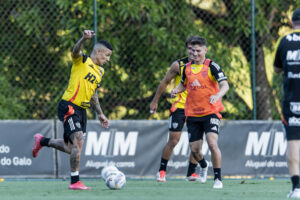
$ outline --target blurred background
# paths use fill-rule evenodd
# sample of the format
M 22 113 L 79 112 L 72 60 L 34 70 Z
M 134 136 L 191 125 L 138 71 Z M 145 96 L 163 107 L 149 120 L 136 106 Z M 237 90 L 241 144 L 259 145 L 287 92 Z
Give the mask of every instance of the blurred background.
M 84 44 L 84 53 L 89 54 L 95 41 L 103 38 L 109 41 L 115 48 L 110 62 L 104 66 L 105 72 L 99 94 L 100 103 L 105 114 L 111 119 L 168 119 L 170 104 L 168 100 L 170 90 L 176 85 L 170 85 L 164 94 L 160 99 L 158 111 L 154 116 L 149 116 L 149 105 L 160 82 L 174 60 L 186 56 L 185 47 L 185 39 L 191 35 L 199 35 L 207 39 L 208 47 L 207 57 L 218 63 L 223 69 L 228 78 L 231 88 L 223 100 L 225 108 L 224 118 L 232 120 L 258 119 L 263 120 L 280 120 L 280 108 L 282 92 L 281 85 L 281 75 L 273 74 L 273 58 L 275 45 L 278 38 L 292 31 L 291 20 L 292 11 L 300 7 L 300 1 L 294 0 L 242 0 L 213 0 L 207 1 L 197 0 L 79 0 L 1 0 L 0 14 L 0 119 L 52 119 L 56 117 L 57 105 L 68 84 L 68 80 L 71 68 L 71 49 L 81 36 L 84 29 L 95 29 L 98 37 Z M 94 118 L 93 111 L 88 110 L 89 120 Z

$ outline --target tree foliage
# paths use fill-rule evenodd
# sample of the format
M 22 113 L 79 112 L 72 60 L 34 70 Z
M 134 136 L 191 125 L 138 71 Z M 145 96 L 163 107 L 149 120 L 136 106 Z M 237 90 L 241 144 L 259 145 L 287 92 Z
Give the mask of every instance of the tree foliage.
M 201 1 L 169 0 L 165 1 L 151 0 L 130 1 L 126 0 L 97 0 L 97 39 L 104 38 L 111 42 L 114 47 L 114 51 L 110 63 L 103 67 L 106 71 L 99 94 L 99 98 L 103 109 L 110 119 L 147 119 L 150 102 L 158 85 L 173 61 L 186 55 L 184 41 L 191 34 L 204 36 L 207 40 L 209 51 L 207 56 L 217 62 L 223 69 L 229 78 L 231 89 L 224 99 L 226 108 L 225 117 L 229 119 L 251 119 L 252 106 L 250 69 L 251 55 L 251 6 L 250 1 L 227 0 L 215 0 L 206 5 Z M 2 86 L 0 98 L 0 118 L 5 119 L 19 118 L 28 119 L 43 119 L 56 117 L 56 107 L 67 85 L 71 65 L 70 50 L 81 36 L 84 29 L 93 29 L 94 17 L 93 2 L 77 0 L 70 1 L 50 0 L 39 1 L 33 0 L 6 0 L 1 7 L 0 40 L 0 82 Z M 274 102 L 278 101 L 277 96 L 280 90 L 278 86 L 272 84 L 272 78 L 268 81 L 260 81 L 267 77 L 264 49 L 271 51 L 280 33 L 280 27 L 285 24 L 290 25 L 287 19 L 291 11 L 300 5 L 294 0 L 282 1 L 256 1 L 256 50 L 256 65 L 262 70 L 256 75 L 263 77 L 257 80 L 257 85 L 268 89 L 265 95 L 260 95 L 257 90 L 258 106 L 266 108 L 258 112 L 263 114 L 270 110 L 277 110 L 277 107 L 273 108 Z M 159 106 L 159 111 L 154 118 L 167 118 L 169 106 L 166 93 L 162 96 Z M 89 54 L 93 44 L 93 40 L 84 45 L 84 53 Z M 278 111 L 267 115 L 261 115 L 262 120 L 270 117 L 278 118 Z M 261 102 L 262 98 L 271 100 Z M 93 117 L 91 111 L 88 116 Z

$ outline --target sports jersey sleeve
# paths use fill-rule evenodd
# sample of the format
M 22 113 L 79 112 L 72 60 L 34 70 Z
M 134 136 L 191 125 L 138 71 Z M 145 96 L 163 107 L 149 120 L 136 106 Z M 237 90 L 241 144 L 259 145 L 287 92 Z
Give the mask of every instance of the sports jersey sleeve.
M 278 68 L 283 68 L 282 63 L 280 50 L 281 48 L 280 49 L 281 44 L 280 46 L 282 40 L 282 36 L 281 38 L 279 38 L 276 44 L 275 51 L 274 66 Z
M 72 60 L 73 64 L 85 63 L 88 57 L 88 55 L 87 57 L 84 53 L 83 55 L 79 56 L 81 57 L 75 58 L 72 57 Z
M 219 65 L 216 63 L 212 61 L 210 64 L 210 67 L 211 73 L 215 78 L 218 82 L 220 82 L 224 80 L 227 80 L 227 77 L 226 76 Z
M 186 64 L 185 64 L 183 69 L 181 78 L 181 82 L 184 86 L 186 83 L 186 73 L 185 75 L 186 68 Z

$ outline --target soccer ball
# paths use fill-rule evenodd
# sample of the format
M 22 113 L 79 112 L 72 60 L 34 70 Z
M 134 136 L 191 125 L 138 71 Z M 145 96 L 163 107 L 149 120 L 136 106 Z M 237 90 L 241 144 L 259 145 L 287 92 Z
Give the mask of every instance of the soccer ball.
M 106 179 L 106 184 L 108 188 L 114 190 L 118 189 L 122 189 L 125 186 L 126 182 L 126 178 L 124 174 L 125 173 L 123 173 L 119 171 L 114 174 L 109 175 Z
M 109 166 L 107 166 L 102 169 L 101 174 L 101 176 L 105 181 L 106 179 L 109 175 L 114 174 L 119 171 L 115 166 L 111 165 Z

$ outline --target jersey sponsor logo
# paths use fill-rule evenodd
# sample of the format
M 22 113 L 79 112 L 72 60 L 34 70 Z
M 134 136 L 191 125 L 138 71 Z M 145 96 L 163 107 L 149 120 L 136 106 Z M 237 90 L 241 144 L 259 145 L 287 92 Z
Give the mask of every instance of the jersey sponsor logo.
M 299 79 L 300 77 L 300 73 L 296 73 L 288 72 L 288 78 L 295 79 Z
M 220 120 L 216 118 L 211 118 L 210 120 L 210 124 L 214 124 L 215 125 L 220 126 Z
M 223 72 L 219 72 L 221 73 L 218 73 L 219 78 L 220 78 L 224 77 L 224 73 Z
M 221 69 L 219 65 L 217 63 L 213 62 L 210 63 L 219 71 Z
M 192 111 L 198 112 L 202 112 L 206 109 L 201 107 L 199 108 L 192 109 L 194 110 Z
M 286 36 L 286 39 L 289 41 L 300 41 L 300 36 L 294 33 L 295 34 L 290 34 Z
M 94 84 L 95 79 L 96 81 L 96 77 L 97 76 L 93 75 L 90 71 L 85 77 L 84 79 L 88 80 L 90 83 Z
M 198 80 L 197 79 L 195 80 L 194 81 L 191 85 L 192 87 L 201 86 Z
M 203 89 L 208 87 L 205 85 L 201 85 L 197 79 L 193 80 L 195 81 L 189 83 L 189 88 L 193 90 L 199 89 Z
M 291 126 L 300 126 L 300 118 L 293 117 L 289 117 L 291 118 L 288 118 L 288 125 Z
M 289 61 L 300 61 L 300 49 L 296 50 L 288 50 L 287 53 L 286 60 Z
M 300 102 L 290 102 L 290 111 L 295 114 L 298 114 L 299 116 L 300 112 Z

